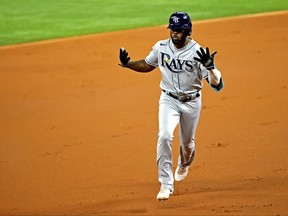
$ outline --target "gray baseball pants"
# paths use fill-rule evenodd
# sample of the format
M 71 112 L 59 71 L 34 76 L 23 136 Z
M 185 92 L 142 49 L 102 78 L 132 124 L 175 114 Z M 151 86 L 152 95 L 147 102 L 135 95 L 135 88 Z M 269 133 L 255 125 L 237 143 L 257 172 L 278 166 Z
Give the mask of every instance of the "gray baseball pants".
M 174 131 L 179 123 L 180 152 L 178 160 L 178 166 L 183 168 L 189 166 L 192 162 L 194 158 L 195 144 L 195 136 L 200 114 L 201 110 L 201 92 L 199 97 L 194 99 L 188 102 L 181 102 L 177 100 L 162 92 L 159 102 L 159 115 L 158 113 L 159 124 L 157 152 L 158 179 L 162 187 L 169 189 L 173 191 L 174 189 L 173 167 L 172 154 L 172 142 L 174 135 Z

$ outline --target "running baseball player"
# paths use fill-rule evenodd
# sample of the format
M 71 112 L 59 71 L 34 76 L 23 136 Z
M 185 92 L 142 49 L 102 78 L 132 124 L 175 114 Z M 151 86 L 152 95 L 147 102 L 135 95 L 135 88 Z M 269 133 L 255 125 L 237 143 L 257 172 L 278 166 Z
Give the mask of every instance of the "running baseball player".
M 162 91 L 159 101 L 159 111 L 158 115 L 159 121 L 159 126 L 157 148 L 157 156 L 158 178 L 161 185 L 157 198 L 160 201 L 167 200 L 174 190 L 174 179 L 181 182 L 187 176 L 188 170 L 195 156 L 195 136 L 201 109 L 201 99 L 202 95 L 201 90 L 203 85 L 202 80 L 205 79 L 215 91 L 220 91 L 223 87 L 223 82 L 220 71 L 215 67 L 214 58 L 216 52 L 210 53 L 209 48 L 203 48 L 189 36 L 192 34 L 192 25 L 191 20 L 188 14 L 184 12 L 176 12 L 170 15 L 168 29 L 170 29 L 170 38 L 165 40 L 158 41 L 153 47 L 151 51 L 144 59 L 136 61 L 131 61 L 127 51 L 123 48 L 120 48 L 120 66 L 139 72 L 145 73 L 153 70 L 157 67 L 159 67 L 162 77 L 160 84 Z M 179 123 L 180 151 L 177 167 L 173 178 L 172 157 L 172 143 L 174 131 Z

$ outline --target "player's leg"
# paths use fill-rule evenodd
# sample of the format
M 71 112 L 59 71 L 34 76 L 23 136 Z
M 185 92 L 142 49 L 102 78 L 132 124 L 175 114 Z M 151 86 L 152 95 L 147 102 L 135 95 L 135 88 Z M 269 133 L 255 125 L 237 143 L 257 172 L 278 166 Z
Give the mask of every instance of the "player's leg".
M 180 119 L 179 129 L 180 147 L 180 151 L 178 161 L 178 165 L 177 169 L 175 173 L 175 180 L 179 181 L 183 180 L 186 176 L 188 172 L 188 169 L 192 162 L 194 158 L 195 154 L 195 136 L 198 123 L 200 115 L 201 107 L 201 97 L 200 97 L 184 105 L 183 104 L 182 115 Z M 176 174 L 178 173 L 179 175 Z
M 180 115 L 175 104 L 175 100 L 166 94 L 162 93 L 159 103 L 159 129 L 158 133 L 157 154 L 158 178 L 159 182 L 161 183 L 161 187 L 168 189 L 173 192 L 174 188 L 173 184 L 174 184 L 173 172 L 172 167 L 172 146 L 173 134 L 176 127 L 179 122 Z

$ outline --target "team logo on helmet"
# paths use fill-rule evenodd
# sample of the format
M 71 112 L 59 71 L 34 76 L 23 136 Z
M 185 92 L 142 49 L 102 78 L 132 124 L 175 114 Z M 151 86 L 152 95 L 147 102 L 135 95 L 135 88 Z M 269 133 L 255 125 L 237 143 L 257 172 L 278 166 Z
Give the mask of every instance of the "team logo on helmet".
M 171 19 L 172 19 L 174 23 L 178 23 L 180 18 L 176 16 L 172 16 Z

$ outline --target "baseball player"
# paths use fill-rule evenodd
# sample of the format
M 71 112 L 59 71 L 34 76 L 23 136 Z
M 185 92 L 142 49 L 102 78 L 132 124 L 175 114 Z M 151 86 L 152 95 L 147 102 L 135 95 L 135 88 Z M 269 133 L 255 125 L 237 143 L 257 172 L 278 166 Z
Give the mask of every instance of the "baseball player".
M 158 178 L 161 185 L 157 198 L 160 201 L 167 200 L 174 190 L 174 179 L 181 182 L 187 176 L 188 170 L 195 156 L 195 136 L 201 109 L 201 90 L 203 85 L 202 80 L 205 79 L 215 91 L 220 91 L 223 87 L 223 83 L 220 71 L 216 67 L 214 61 L 214 56 L 217 52 L 210 53 L 209 48 L 204 49 L 195 41 L 190 36 L 192 33 L 192 24 L 189 15 L 184 12 L 175 12 L 170 16 L 168 28 L 170 31 L 170 38 L 165 40 L 161 40 L 156 43 L 149 54 L 144 59 L 136 61 L 131 61 L 127 51 L 123 48 L 120 48 L 120 66 L 139 72 L 145 73 L 153 70 L 157 67 L 159 67 L 162 77 L 160 84 L 162 90 L 159 102 L 159 111 L 158 115 L 159 121 L 159 126 L 157 148 L 157 156 Z M 173 178 L 172 163 L 172 143 L 174 131 L 179 123 L 180 151 L 177 167 Z

